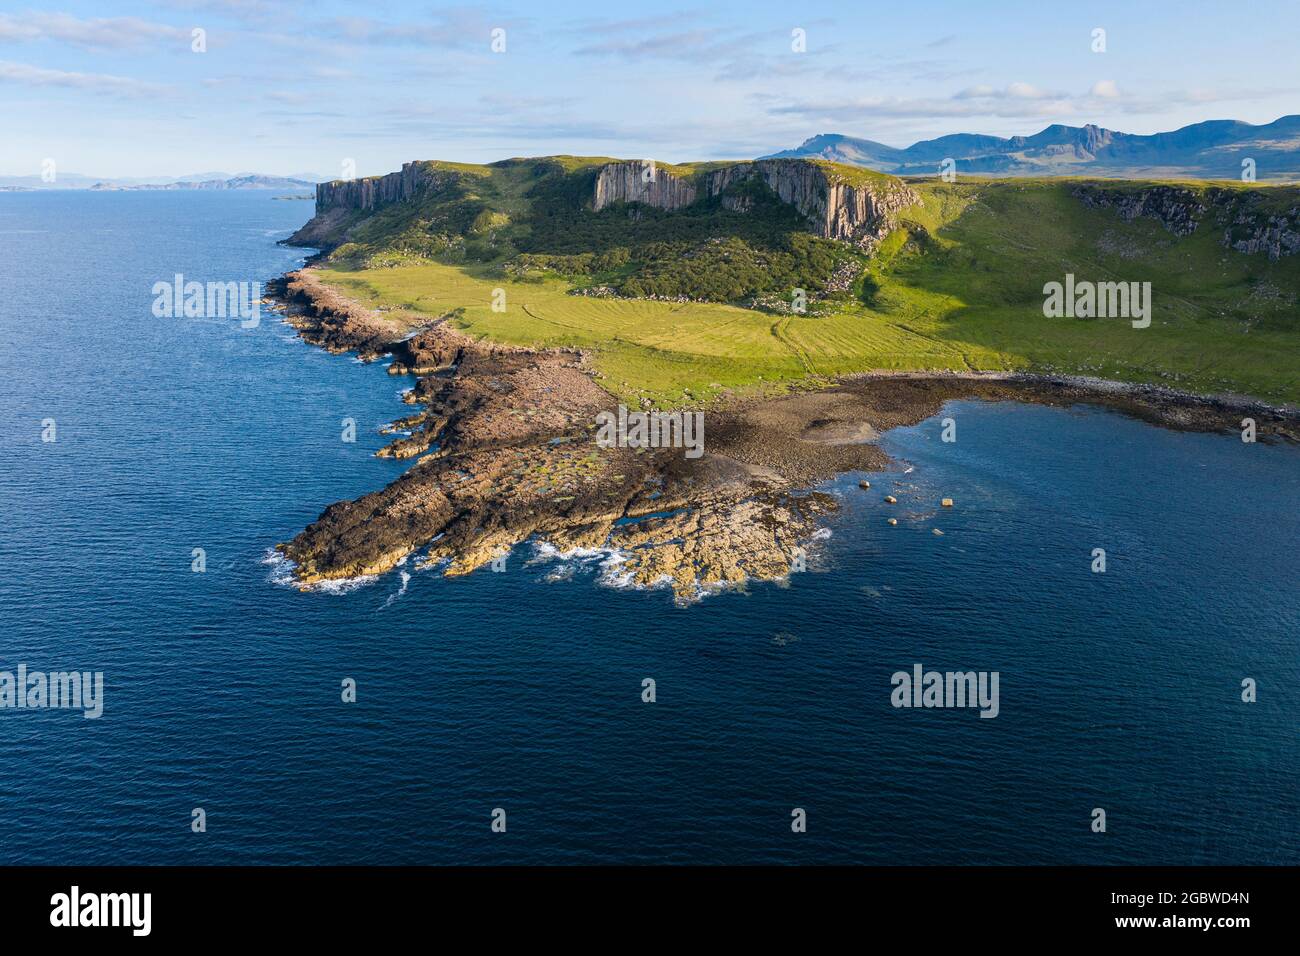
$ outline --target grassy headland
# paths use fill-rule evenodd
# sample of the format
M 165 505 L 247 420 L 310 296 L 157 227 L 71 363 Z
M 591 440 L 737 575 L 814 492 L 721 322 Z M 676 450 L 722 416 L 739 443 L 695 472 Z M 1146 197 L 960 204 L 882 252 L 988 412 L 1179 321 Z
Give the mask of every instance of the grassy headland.
M 1091 183 L 1081 180 L 910 181 L 917 201 L 892 217 L 885 238 L 866 247 L 813 235 L 802 214 L 755 177 L 674 210 L 620 201 L 596 212 L 591 202 L 597 174 L 612 160 L 556 157 L 479 166 L 432 164 L 440 184 L 409 201 L 345 212 L 333 226 L 320 277 L 339 291 L 410 326 L 444 316 L 472 336 L 525 346 L 575 346 L 589 351 L 603 386 L 621 399 L 664 405 L 708 400 L 721 392 L 786 386 L 874 370 L 1021 370 L 1088 375 L 1166 385 L 1197 393 L 1243 392 L 1272 402 L 1300 402 L 1300 255 L 1239 252 L 1227 242 L 1267 235 L 1300 206 L 1300 188 L 1209 184 Z M 1090 281 L 1151 282 L 1154 309 L 1150 328 L 1134 329 L 1126 318 L 1045 318 L 1042 285 L 1068 274 Z M 815 161 L 828 182 L 870 188 L 898 180 L 855 168 Z M 659 165 L 660 172 L 693 183 L 728 164 Z M 785 308 L 795 288 L 809 291 L 807 315 Z M 1175 216 L 1198 206 L 1192 230 Z M 504 311 L 493 310 L 495 290 L 504 290 Z

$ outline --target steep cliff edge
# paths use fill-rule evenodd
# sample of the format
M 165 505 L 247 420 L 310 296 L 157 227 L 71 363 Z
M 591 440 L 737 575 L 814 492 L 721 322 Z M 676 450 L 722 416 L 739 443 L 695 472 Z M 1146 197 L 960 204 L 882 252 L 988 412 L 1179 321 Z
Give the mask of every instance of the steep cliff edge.
M 833 165 L 810 160 L 782 159 L 729 164 L 682 176 L 651 162 L 637 161 L 610 163 L 598 170 L 592 202 L 597 212 L 617 202 L 638 203 L 670 211 L 681 209 L 705 197 L 723 196 L 723 206 L 736 212 L 747 209 L 744 199 L 729 195 L 737 185 L 757 179 L 781 200 L 797 209 L 807 220 L 810 231 L 819 237 L 849 242 L 869 248 L 892 230 L 897 212 L 920 201 L 916 192 L 895 178 L 852 171 L 846 174 L 835 170 Z
M 424 160 L 404 163 L 400 171 L 384 175 L 348 180 L 336 180 L 317 184 L 314 217 L 287 240 L 286 244 L 330 249 L 345 240 L 348 226 L 385 207 L 415 200 L 423 195 L 445 189 L 456 181 L 456 173 Z
M 1271 261 L 1300 253 L 1300 205 L 1280 206 L 1276 194 L 1243 187 L 1189 186 L 1170 184 L 1143 184 L 1084 183 L 1072 189 L 1075 197 L 1088 206 L 1114 209 L 1126 221 L 1147 217 L 1158 222 L 1168 231 L 1179 237 L 1192 235 L 1205 220 L 1223 230 L 1222 245 L 1245 254 L 1264 253 Z
M 286 243 L 332 249 L 351 239 L 351 228 L 388 208 L 404 204 L 415 206 L 427 198 L 450 201 L 475 192 L 495 177 L 508 180 L 515 171 L 530 170 L 536 181 L 552 176 L 576 182 L 594 175 L 594 184 L 584 199 L 596 213 L 618 203 L 635 203 L 667 211 L 683 210 L 703 199 L 718 197 L 723 208 L 733 212 L 748 212 L 754 203 L 748 188 L 757 183 L 805 218 L 809 232 L 822 238 L 852 243 L 868 250 L 893 228 L 896 212 L 920 201 L 915 191 L 896 178 L 815 160 L 784 159 L 671 167 L 644 161 L 583 161 L 567 166 L 556 158 L 507 162 L 485 167 L 467 167 L 429 161 L 407 162 L 398 173 L 317 184 L 315 216 Z
M 317 212 L 321 212 L 334 207 L 343 207 L 353 210 L 371 210 L 390 203 L 404 201 L 414 198 L 423 188 L 437 182 L 436 172 L 426 162 L 406 162 L 400 171 L 380 176 L 349 180 L 339 180 L 317 184 L 316 193 Z

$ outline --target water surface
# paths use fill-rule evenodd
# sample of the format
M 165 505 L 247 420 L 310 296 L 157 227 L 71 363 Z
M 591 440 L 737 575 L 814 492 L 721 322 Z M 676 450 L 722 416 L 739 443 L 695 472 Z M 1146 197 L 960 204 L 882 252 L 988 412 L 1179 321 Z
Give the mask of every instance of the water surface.
M 442 863 L 459 862 L 1300 863 L 1300 595 L 1300 449 L 1161 430 L 1100 409 L 953 402 L 959 441 L 943 444 L 938 417 L 882 439 L 901 464 L 864 493 L 852 474 L 830 484 L 844 503 L 804 574 L 678 609 L 667 592 L 601 587 L 599 557 L 563 566 L 517 548 L 504 571 L 448 580 L 407 567 L 366 587 L 306 595 L 276 582 L 265 552 L 315 518 L 327 503 L 380 488 L 406 465 L 373 458 L 379 425 L 410 410 L 397 397 L 411 381 L 305 345 L 269 314 L 258 327 L 153 317 L 151 285 L 179 273 L 201 280 L 269 279 L 298 263 L 301 252 L 276 246 L 309 210 L 256 193 L 0 194 L 0 667 L 104 670 L 107 703 L 99 721 L 65 711 L 0 711 L 0 863 Z M 890 674 L 919 662 L 929 668 L 1000 672 L 1000 715 L 890 707 Z M 340 703 L 342 678 L 358 681 L 358 703 Z M 1089 831 L 1093 807 L 1107 809 L 1108 833 Z M 793 807 L 807 809 L 808 833 L 790 832 Z M 494 807 L 508 810 L 507 834 L 489 831 Z M 1244 677 L 1258 681 L 1258 703 L 1240 702 Z M 192 808 L 207 810 L 208 832 L 190 832 Z M 206 549 L 207 572 L 191 573 L 193 548 Z M 57 421 L 58 442 L 39 441 L 45 418 Z M 641 702 L 644 677 L 656 679 L 657 703 Z M 1106 574 L 1089 570 L 1096 547 L 1107 550 Z M 347 417 L 359 424 L 356 444 L 339 440 Z

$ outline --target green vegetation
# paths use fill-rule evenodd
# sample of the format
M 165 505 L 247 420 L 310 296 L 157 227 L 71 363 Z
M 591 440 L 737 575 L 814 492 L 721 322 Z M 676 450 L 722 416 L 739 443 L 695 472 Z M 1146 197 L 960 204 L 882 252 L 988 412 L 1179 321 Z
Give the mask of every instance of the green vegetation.
M 673 213 L 619 205 L 594 214 L 588 205 L 601 159 L 509 160 L 458 178 L 456 188 L 424 201 L 390 207 L 352 226 L 349 244 L 335 250 L 324 277 L 345 292 L 372 306 L 400 310 L 408 322 L 447 315 L 469 333 L 511 343 L 588 348 L 607 388 L 621 398 L 667 404 L 704 401 L 726 390 L 781 387 L 869 370 L 1040 370 L 1164 384 L 1196 392 L 1244 392 L 1272 401 L 1300 402 L 1300 256 L 1247 255 L 1225 247 L 1212 210 L 1193 234 L 1179 238 L 1153 219 L 1124 220 L 1113 208 L 1089 208 L 1072 193 L 1078 180 L 916 181 L 921 203 L 902 212 L 897 229 L 867 258 L 847 245 L 817 238 L 805 232 L 796 212 L 751 181 L 748 212 L 729 211 L 714 198 Z M 1153 283 L 1153 322 L 1137 330 L 1124 318 L 1080 319 L 1043 317 L 1043 283 L 1063 280 L 1067 271 L 1081 280 Z M 756 297 L 784 295 L 791 287 L 823 289 L 826 277 L 852 259 L 863 270 L 850 289 L 817 304 L 818 315 L 780 315 L 734 305 Z M 1300 204 L 1295 187 L 1254 188 L 1196 184 L 1210 208 L 1231 193 L 1255 211 L 1284 213 Z M 600 285 L 634 296 L 685 296 L 710 302 L 673 302 L 572 295 L 569 290 Z M 492 291 L 506 290 L 506 311 L 491 311 Z M 1123 183 L 1107 189 L 1138 190 L 1149 184 Z

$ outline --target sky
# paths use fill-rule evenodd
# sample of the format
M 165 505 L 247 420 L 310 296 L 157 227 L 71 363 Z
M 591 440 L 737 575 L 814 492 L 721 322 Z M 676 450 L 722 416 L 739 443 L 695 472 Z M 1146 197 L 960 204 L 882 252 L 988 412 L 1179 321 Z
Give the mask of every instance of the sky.
M 415 158 L 485 163 L 509 157 L 563 153 L 681 161 L 751 157 L 791 147 L 818 133 L 841 133 L 899 146 L 949 133 L 1030 134 L 1052 123 L 1097 124 L 1126 132 L 1150 134 L 1213 118 L 1263 123 L 1300 110 L 1300 58 L 1293 53 L 1300 15 L 1298 0 L 1069 2 L 801 2 L 617 3 L 580 0 L 449 6 L 403 0 L 93 0 L 26 6 L 23 0 L 0 0 L 0 175 L 39 175 L 47 159 L 61 170 L 102 177 L 177 176 L 209 171 L 338 176 L 384 174 Z M 1095 51 L 1097 29 L 1104 30 L 1105 50 Z

